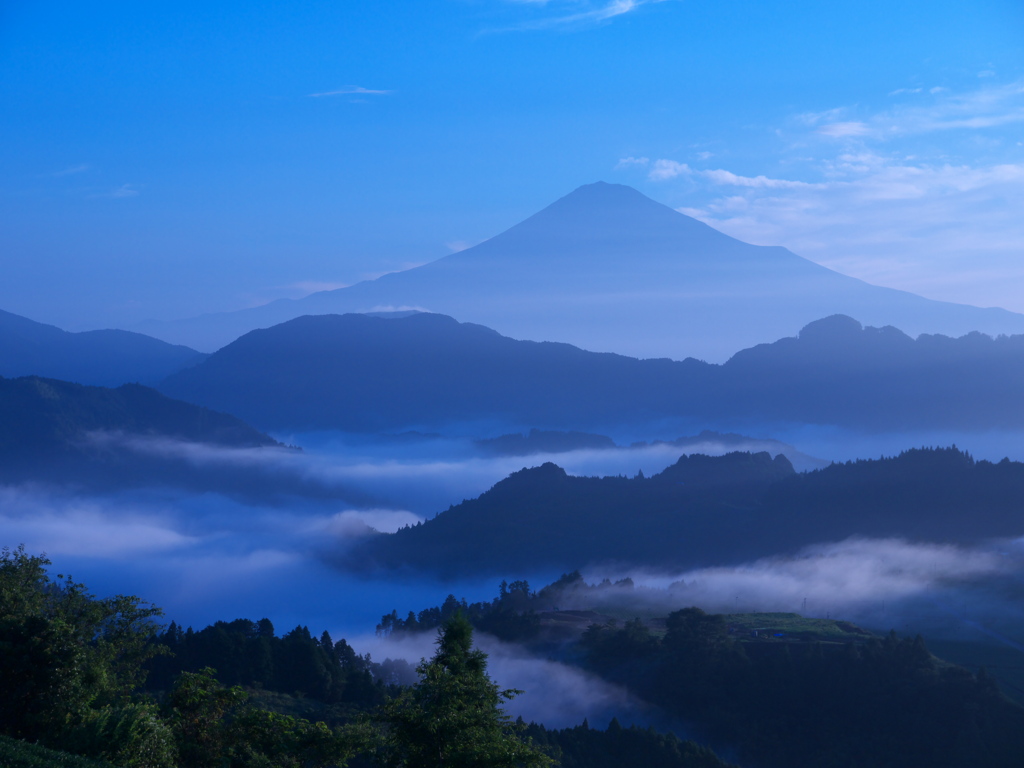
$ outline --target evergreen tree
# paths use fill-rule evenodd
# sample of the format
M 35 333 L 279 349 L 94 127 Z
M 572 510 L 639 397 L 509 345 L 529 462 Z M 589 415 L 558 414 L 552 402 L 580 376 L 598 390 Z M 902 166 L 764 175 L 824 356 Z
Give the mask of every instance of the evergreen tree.
M 519 734 L 522 727 L 511 721 L 500 706 L 521 692 L 514 690 L 500 690 L 486 673 L 486 654 L 472 647 L 472 626 L 463 614 L 457 613 L 443 625 L 437 641 L 438 649 L 433 658 L 419 666 L 420 682 L 378 710 L 378 719 L 384 726 L 384 739 L 379 754 L 381 764 L 392 768 L 542 768 L 552 761 Z

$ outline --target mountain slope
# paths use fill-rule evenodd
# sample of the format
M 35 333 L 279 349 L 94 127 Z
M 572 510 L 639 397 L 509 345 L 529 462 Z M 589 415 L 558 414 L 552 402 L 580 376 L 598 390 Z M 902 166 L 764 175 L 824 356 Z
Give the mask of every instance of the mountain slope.
M 632 566 L 682 569 L 721 565 L 792 553 L 805 546 L 857 536 L 968 543 L 996 537 L 1017 537 L 1024 531 L 1024 518 L 1018 502 L 1024 492 L 1024 464 L 977 462 L 955 449 L 912 450 L 893 458 L 835 465 L 799 475 L 782 455 L 734 453 L 719 457 L 685 456 L 655 477 L 573 477 L 552 463 L 511 474 L 478 498 L 462 502 L 419 525 L 368 540 L 358 551 L 338 555 L 349 567 L 394 570 L 424 570 L 449 577 L 536 571 L 564 572 L 604 563 Z
M 482 426 L 476 434 L 507 427 L 594 431 L 668 423 L 751 433 L 778 423 L 826 424 L 885 431 L 920 428 L 981 430 L 1024 426 L 1024 335 L 994 339 L 976 333 L 957 339 L 927 335 L 915 340 L 894 328 L 865 328 L 851 318 L 836 315 L 807 325 L 800 335 L 742 351 L 721 366 L 696 361 L 641 360 L 613 354 L 588 352 L 566 344 L 517 341 L 480 326 L 439 315 L 421 313 L 390 320 L 353 314 L 308 316 L 247 334 L 198 365 L 170 376 L 160 387 L 168 395 L 232 413 L 264 429 L 374 431 L 440 428 L 457 424 Z
M 115 389 L 89 386 L 32 376 L 14 379 L 0 377 L 0 454 L 7 463 L 36 462 L 39 456 L 78 450 L 76 444 L 92 432 L 114 432 L 213 444 L 228 447 L 254 447 L 278 445 L 277 441 L 251 427 L 235 417 L 169 398 L 150 388 L 135 384 L 127 384 Z
M 1024 332 L 1024 315 L 929 300 L 905 292 L 874 286 L 822 267 L 780 247 L 755 246 L 736 240 L 622 185 L 599 183 L 583 186 L 512 228 L 478 245 L 417 268 L 297 300 L 281 300 L 262 307 L 173 323 L 146 325 L 147 333 L 209 350 L 223 345 L 246 332 L 308 314 L 366 312 L 386 308 L 415 307 L 486 325 L 514 338 L 568 342 L 589 349 L 646 357 L 697 358 L 721 362 L 738 349 L 790 335 L 817 318 L 838 313 L 852 315 L 871 325 L 895 325 L 910 333 L 964 334 L 976 330 L 992 334 Z
M 203 359 L 204 355 L 184 346 L 173 345 L 145 335 L 121 330 L 102 330 L 73 333 L 0 310 L 0 377 L 40 376 L 99 386 L 113 386 L 133 382 L 154 384 L 174 372 Z

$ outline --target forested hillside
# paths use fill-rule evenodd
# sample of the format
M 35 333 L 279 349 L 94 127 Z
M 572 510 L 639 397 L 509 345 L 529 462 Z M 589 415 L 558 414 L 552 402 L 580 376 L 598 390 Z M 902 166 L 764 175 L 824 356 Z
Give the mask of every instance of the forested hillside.
M 573 477 L 552 463 L 514 473 L 477 498 L 455 505 L 423 523 L 365 541 L 359 548 L 339 554 L 339 560 L 354 568 L 416 569 L 449 575 L 473 573 L 500 574 L 542 568 L 572 570 L 597 562 L 682 568 L 738 562 L 794 551 L 805 545 L 855 536 L 904 537 L 920 541 L 973 542 L 992 537 L 1020 535 L 1024 520 L 1019 500 L 1024 497 L 1024 463 L 977 461 L 955 448 L 909 450 L 895 457 L 836 464 L 807 473 L 795 473 L 786 457 L 734 452 L 720 457 L 688 455 L 653 477 Z

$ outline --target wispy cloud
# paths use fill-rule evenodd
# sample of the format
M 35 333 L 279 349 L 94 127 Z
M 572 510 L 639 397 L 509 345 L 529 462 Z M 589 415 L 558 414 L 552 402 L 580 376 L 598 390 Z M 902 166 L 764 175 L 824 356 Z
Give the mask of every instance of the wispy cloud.
M 690 199 L 678 209 L 738 238 L 760 244 L 784 245 L 805 257 L 863 279 L 941 299 L 1024 311 L 1024 266 L 1019 259 L 1024 248 L 1024 161 L 1015 127 L 1024 120 L 1024 82 L 997 84 L 986 81 L 986 86 L 959 94 L 923 88 L 901 89 L 890 95 L 904 95 L 898 104 L 870 114 L 855 106 L 797 115 L 777 130 L 784 144 L 773 163 L 776 173 L 742 173 L 726 168 L 701 169 L 702 159 L 657 158 L 642 166 L 619 161 L 617 170 L 628 173 L 643 172 L 648 180 L 666 184 L 686 179 L 679 191 Z
M 115 198 L 127 198 L 139 196 L 140 192 L 134 185 L 126 183 L 115 189 L 110 192 L 109 196 Z
M 126 183 L 114 188 L 101 191 L 96 191 L 87 196 L 94 198 L 107 198 L 120 199 L 133 198 L 139 196 L 141 191 L 136 185 L 130 183 Z
M 666 180 L 685 175 L 690 175 L 692 171 L 688 164 L 667 159 L 660 159 L 655 161 L 648 174 L 649 178 L 653 180 Z
M 630 156 L 630 157 L 621 158 L 616 165 L 616 170 L 632 167 L 646 167 L 650 162 L 649 158 L 645 157 L 634 157 Z
M 385 95 L 392 94 L 393 90 L 375 89 L 370 89 L 360 86 L 347 86 L 336 90 L 308 94 L 309 97 L 315 98 L 346 95 Z
M 599 3 L 589 2 L 566 2 L 562 0 L 505 0 L 514 4 L 542 9 L 543 14 L 494 31 L 535 30 L 581 27 L 603 23 L 636 11 L 642 6 L 669 1 L 667 0 L 605 0 Z
M 910 95 L 920 94 L 921 98 L 909 100 L 890 109 L 853 119 L 856 111 L 852 108 L 839 108 L 820 113 L 800 115 L 797 120 L 814 126 L 817 134 L 839 139 L 863 137 L 882 141 L 909 136 L 959 129 L 982 129 L 1003 126 L 1024 121 L 1024 80 L 998 86 L 993 85 L 964 93 L 952 93 L 947 87 L 937 86 L 929 88 L 899 89 L 890 93 Z
M 67 167 L 67 168 L 48 174 L 52 177 L 62 177 L 79 174 L 91 170 L 91 165 L 86 163 Z

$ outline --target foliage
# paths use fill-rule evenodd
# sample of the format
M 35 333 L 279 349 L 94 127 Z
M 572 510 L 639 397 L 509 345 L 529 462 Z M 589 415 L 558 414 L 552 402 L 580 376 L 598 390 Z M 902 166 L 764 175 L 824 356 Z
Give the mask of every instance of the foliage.
M 476 499 L 464 501 L 421 524 L 367 539 L 345 556 L 354 567 L 413 569 L 450 577 L 577 568 L 596 562 L 679 569 L 758 559 L 825 541 L 840 541 L 854 535 L 872 538 L 900 537 L 918 541 L 975 542 L 980 539 L 1019 536 L 1019 501 L 1024 493 L 1024 463 L 976 461 L 956 448 L 909 450 L 896 457 L 837 464 L 801 475 L 766 453 L 733 453 L 716 457 L 690 455 L 653 477 L 573 477 L 551 463 L 513 473 Z M 731 531 L 743 534 L 722 533 L 725 519 Z
M 528 581 L 519 579 L 510 583 L 503 580 L 500 584 L 498 596 L 491 601 L 484 601 L 470 604 L 464 599 L 460 600 L 449 594 L 442 605 L 425 609 L 416 614 L 411 611 L 405 619 L 401 619 L 395 611 L 384 615 L 376 628 L 377 634 L 387 636 L 397 632 L 412 632 L 439 628 L 458 614 L 465 616 L 475 628 L 506 641 L 522 641 L 535 636 L 541 621 L 532 607 L 537 596 L 530 588 Z
M 690 741 L 683 741 L 673 734 L 664 734 L 634 726 L 623 728 L 614 717 L 606 730 L 591 729 L 587 722 L 573 728 L 550 730 L 536 724 L 530 724 L 525 732 L 535 743 L 555 756 L 561 768 L 618 768 L 638 766 L 645 768 L 726 768 L 726 764 L 711 750 Z
M 383 765 L 412 768 L 491 768 L 544 767 L 551 762 L 542 752 L 520 737 L 521 727 L 511 721 L 501 708 L 501 703 L 514 697 L 520 691 L 500 690 L 486 674 L 486 654 L 472 647 L 472 626 L 464 616 L 457 614 L 443 624 L 437 641 L 438 649 L 433 658 L 419 666 L 420 682 L 380 709 L 378 718 L 385 728 L 385 739 L 379 753 Z
M 19 740 L 6 736 L 0 735 L 0 764 L 6 768 L 112 768 L 107 763 L 47 748 L 41 745 Z
M 277 638 L 272 622 L 266 618 L 256 622 L 241 618 L 231 622 L 219 621 L 197 632 L 191 629 L 183 630 L 173 622 L 156 641 L 171 653 L 152 659 L 148 688 L 152 691 L 168 690 L 182 672 L 197 672 L 208 667 L 216 668 L 218 681 L 228 686 L 239 685 L 301 696 L 329 704 L 345 704 L 360 708 L 372 707 L 382 702 L 386 696 L 386 685 L 374 681 L 374 666 L 368 656 L 359 656 L 343 638 L 335 642 L 325 630 L 317 639 L 302 625 Z
M 177 753 L 171 727 L 161 718 L 157 707 L 148 703 L 132 702 L 90 711 L 82 724 L 63 739 L 62 747 L 75 753 L 97 756 L 123 768 L 174 768 L 177 764 Z
M 738 745 L 746 759 L 768 766 L 810 765 L 841 768 L 917 765 L 941 766 L 1019 766 L 1024 758 L 1024 710 L 1003 697 L 989 677 L 943 663 L 931 656 L 920 637 L 900 639 L 895 634 L 854 643 L 786 642 L 739 642 L 724 618 L 691 607 L 668 615 L 664 638 L 653 637 L 638 621 L 621 628 L 592 626 L 580 641 L 584 665 L 601 676 L 626 686 L 636 695 L 699 727 L 713 740 Z
M 168 698 L 170 719 L 180 756 L 180 768 L 205 768 L 224 765 L 239 768 L 324 768 L 344 765 L 352 754 L 357 740 L 349 734 L 330 730 L 324 723 L 312 723 L 303 719 L 246 706 L 249 697 L 239 686 L 225 687 L 215 679 L 215 670 L 207 668 L 197 673 L 183 672 Z
M 113 707 L 106 716 L 109 722 L 122 717 L 113 714 L 145 678 L 145 662 L 161 650 L 148 641 L 155 631 L 154 619 L 162 612 L 135 597 L 121 595 L 100 600 L 87 592 L 84 586 L 61 574 L 53 582 L 44 568 L 51 562 L 44 557 L 27 555 L 23 546 L 15 550 L 4 548 L 0 554 L 0 691 L 0 731 L 12 736 L 60 746 L 62 740 L 82 737 L 77 731 L 95 726 L 98 711 Z M 140 712 L 137 726 L 124 726 L 141 738 L 144 717 Z M 123 717 L 134 718 L 124 709 Z

